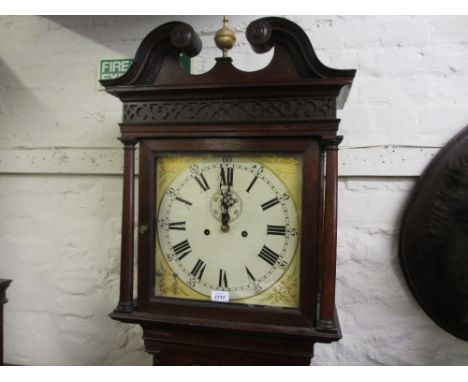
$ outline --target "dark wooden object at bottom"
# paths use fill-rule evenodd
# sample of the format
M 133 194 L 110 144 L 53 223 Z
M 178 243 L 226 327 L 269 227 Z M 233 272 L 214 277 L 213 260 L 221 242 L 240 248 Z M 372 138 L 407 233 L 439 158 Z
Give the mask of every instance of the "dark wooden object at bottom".
M 153 366 L 235 366 L 239 365 L 248 366 L 306 366 L 310 365 L 310 357 L 305 357 L 286 355 L 258 353 L 254 351 L 245 351 L 241 352 L 229 349 L 223 349 L 222 357 L 220 357 L 220 349 L 214 348 L 194 346 L 163 344 L 159 344 L 159 347 L 163 349 L 163 353 L 153 353 Z
M 330 333 L 302 328 L 279 328 L 275 326 L 254 325 L 249 323 L 233 322 L 229 324 L 216 320 L 210 323 L 205 320 L 199 322 L 188 317 L 177 323 L 172 322 L 167 316 L 150 315 L 146 313 L 136 311 L 130 314 L 113 312 L 111 318 L 124 322 L 140 324 L 142 328 L 146 351 L 153 355 L 153 365 L 158 366 L 188 366 L 192 365 L 209 366 L 287 366 L 292 365 L 309 366 L 314 353 L 314 346 L 316 342 L 325 343 L 331 343 L 341 338 L 341 332 Z M 340 322 L 336 321 L 338 328 Z
M 6 290 L 9 286 L 12 280 L 8 280 L 0 279 L 0 366 L 4 366 L 3 359 L 3 305 L 8 301 L 6 297 Z

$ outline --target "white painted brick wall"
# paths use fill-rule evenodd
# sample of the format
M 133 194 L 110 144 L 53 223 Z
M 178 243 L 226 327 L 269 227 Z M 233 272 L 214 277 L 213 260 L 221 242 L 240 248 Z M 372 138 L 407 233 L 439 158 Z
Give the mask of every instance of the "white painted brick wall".
M 160 16 L 16 17 L 0 16 L 0 216 L 0 277 L 14 279 L 8 293 L 10 302 L 5 305 L 5 362 L 32 365 L 148 365 L 152 359 L 144 353 L 140 328 L 115 322 L 106 316 L 115 307 L 118 296 L 122 153 L 117 139 L 122 106 L 118 100 L 96 89 L 96 71 L 99 58 L 132 57 L 143 36 L 161 23 L 174 20 L 188 21 L 201 35 L 205 49 L 193 62 L 195 72 L 208 71 L 218 53 L 211 38 L 220 25 L 220 17 Z M 312 365 L 365 365 L 468 364 L 468 344 L 453 337 L 436 326 L 421 310 L 412 297 L 402 277 L 397 258 L 398 225 L 403 204 L 422 169 L 445 142 L 468 123 L 468 17 L 287 16 L 306 30 L 321 60 L 332 67 L 359 69 L 344 111 L 340 111 L 341 132 L 345 137 L 340 155 L 337 303 L 344 337 L 340 342 L 330 345 L 317 345 Z M 231 23 L 237 32 L 238 43 L 232 54 L 236 66 L 243 70 L 255 70 L 267 65 L 272 52 L 260 56 L 252 53 L 242 34 L 248 24 L 259 16 L 232 16 Z

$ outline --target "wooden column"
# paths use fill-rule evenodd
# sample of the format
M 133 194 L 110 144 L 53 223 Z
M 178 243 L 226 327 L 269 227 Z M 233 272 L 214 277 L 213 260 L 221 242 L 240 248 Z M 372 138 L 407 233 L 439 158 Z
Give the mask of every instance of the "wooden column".
M 119 139 L 124 145 L 124 163 L 123 186 L 122 230 L 121 253 L 121 267 L 120 290 L 120 296 L 118 305 L 114 312 L 120 312 L 129 313 L 134 311 L 135 307 L 133 296 L 133 281 L 134 259 L 134 213 L 135 209 L 134 202 L 135 156 L 135 146 L 138 140 L 130 139 Z
M 3 305 L 8 301 L 6 297 L 6 290 L 9 286 L 12 280 L 8 280 L 0 279 L 0 366 L 4 366 L 3 351 Z
M 324 223 L 323 235 L 321 287 L 320 302 L 319 327 L 323 329 L 335 330 L 337 326 L 335 320 L 335 292 L 336 270 L 337 223 L 338 172 L 338 146 L 343 137 L 338 136 L 331 138 L 325 138 L 323 148 L 326 152 L 325 196 Z

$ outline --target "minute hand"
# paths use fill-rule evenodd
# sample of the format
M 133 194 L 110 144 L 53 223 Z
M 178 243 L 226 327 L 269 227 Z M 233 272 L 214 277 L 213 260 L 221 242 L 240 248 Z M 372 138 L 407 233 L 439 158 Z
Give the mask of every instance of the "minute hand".
M 222 213 L 221 217 L 223 226 L 227 226 L 229 222 L 230 218 L 229 211 L 228 212 L 229 206 L 229 205 L 224 197 L 223 197 L 221 201 L 221 211 Z
M 229 171 L 226 179 L 226 174 L 224 168 L 225 167 L 221 167 L 220 175 L 221 179 L 220 184 L 220 192 L 222 197 L 221 200 L 221 214 L 222 230 L 227 231 L 229 228 L 228 224 L 230 219 L 229 211 L 228 210 L 230 206 L 229 201 L 232 199 L 230 190 Z M 223 185 L 227 185 L 227 189 L 225 192 L 223 189 Z

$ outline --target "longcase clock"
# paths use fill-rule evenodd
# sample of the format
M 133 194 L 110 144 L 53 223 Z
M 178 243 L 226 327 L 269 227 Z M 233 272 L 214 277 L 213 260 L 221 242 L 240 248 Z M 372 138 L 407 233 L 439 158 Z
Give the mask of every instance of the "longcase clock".
M 335 304 L 337 189 L 337 150 L 342 137 L 338 136 L 337 108 L 342 107 L 355 74 L 354 70 L 331 69 L 319 61 L 304 31 L 288 19 L 269 17 L 256 20 L 247 27 L 246 36 L 253 50 L 259 54 L 275 49 L 271 63 L 260 71 L 246 72 L 236 69 L 227 53 L 236 39 L 226 23 L 216 36 L 216 43 L 223 53 L 209 72 L 199 75 L 185 74 L 179 62 L 180 53 L 192 57 L 201 51 L 201 40 L 190 25 L 180 22 L 167 23 L 150 32 L 142 42 L 128 73 L 117 79 L 101 81 L 107 91 L 124 102 L 120 139 L 124 145 L 124 180 L 120 299 L 111 317 L 122 322 L 142 325 L 146 351 L 154 355 L 154 365 L 309 365 L 315 344 L 337 341 L 341 336 Z M 134 151 L 139 144 L 139 206 L 134 205 Z M 138 233 L 137 280 L 136 299 L 133 292 L 134 231 Z M 134 227 L 135 207 L 138 211 L 138 227 Z

